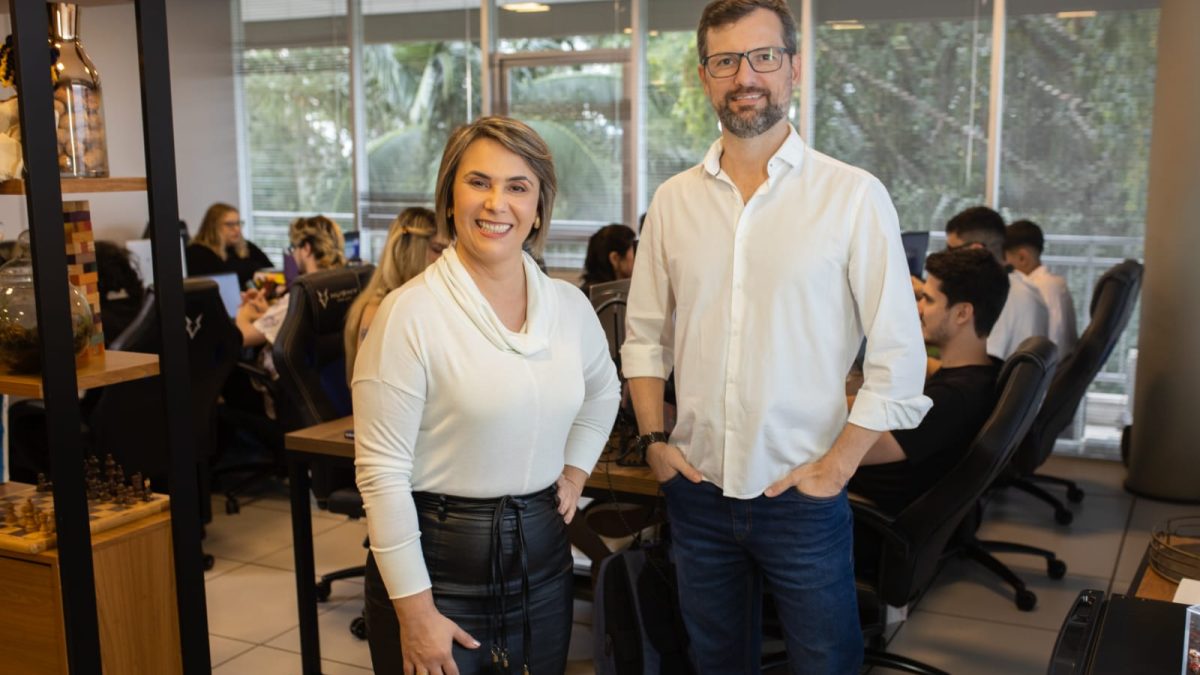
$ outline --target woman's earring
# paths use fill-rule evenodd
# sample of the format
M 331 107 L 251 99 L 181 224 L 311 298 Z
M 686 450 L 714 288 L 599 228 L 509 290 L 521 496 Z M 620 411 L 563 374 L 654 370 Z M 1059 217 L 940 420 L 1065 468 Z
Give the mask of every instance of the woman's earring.
M 540 228 L 541 223 L 540 218 L 540 216 L 536 216 L 533 225 L 533 227 L 535 230 Z

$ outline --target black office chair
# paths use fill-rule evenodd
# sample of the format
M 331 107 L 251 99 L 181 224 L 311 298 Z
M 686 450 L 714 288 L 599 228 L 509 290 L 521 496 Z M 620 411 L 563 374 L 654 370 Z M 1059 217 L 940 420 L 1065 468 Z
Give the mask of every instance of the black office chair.
M 277 408 L 280 422 L 285 431 L 300 429 L 351 414 L 351 398 L 346 376 L 343 330 L 348 309 L 367 284 L 374 270 L 374 266 L 364 265 L 307 274 L 297 279 L 289 292 L 291 298 L 287 313 L 273 346 L 274 363 L 279 374 Z M 319 505 L 331 511 L 355 519 L 364 517 L 363 502 L 355 484 L 352 470 L 317 466 L 313 468 L 313 490 Z M 361 565 L 325 574 L 317 584 L 317 597 L 320 602 L 329 599 L 332 581 L 362 576 L 366 568 Z M 360 618 L 352 623 L 351 630 L 357 637 L 365 637 L 365 625 Z
M 851 500 L 857 530 L 878 540 L 879 557 L 862 565 L 872 573 L 858 580 L 860 614 L 868 644 L 865 663 L 917 673 L 942 673 L 935 668 L 883 651 L 887 604 L 901 608 L 917 600 L 932 583 L 948 556 L 963 553 L 977 559 L 978 553 L 954 540 L 964 521 L 970 517 L 980 499 L 1007 464 L 1032 423 L 1057 362 L 1054 344 L 1041 336 L 1025 340 L 1006 362 L 996 383 L 999 396 L 995 408 L 959 461 L 935 486 L 894 517 L 857 498 Z
M 1067 479 L 1034 473 L 1051 456 L 1058 435 L 1072 423 L 1078 407 L 1092 381 L 1108 359 L 1130 318 L 1140 290 L 1143 266 L 1134 260 L 1126 260 L 1103 273 L 1095 286 L 1090 307 L 1091 320 L 1074 349 L 1063 357 L 1051 383 L 1041 409 L 1001 479 L 999 485 L 1016 487 L 1054 507 L 1056 522 L 1065 525 L 1072 523 L 1073 514 L 1060 500 L 1036 483 L 1049 483 L 1067 487 L 1067 499 L 1074 504 L 1080 502 L 1084 495 L 1076 483 Z
M 191 431 L 195 440 L 202 522 L 211 522 L 211 504 L 207 465 L 215 450 L 216 405 L 220 391 L 238 356 L 241 345 L 241 334 L 228 316 L 216 283 L 208 279 L 184 279 L 184 295 L 190 390 Z M 93 446 L 98 457 L 110 452 L 130 476 L 136 470 L 151 479 L 156 491 L 168 491 L 169 454 L 164 451 L 165 415 L 160 378 L 154 377 L 105 386 L 88 418 Z M 128 328 L 111 343 L 111 349 L 148 353 L 160 353 L 161 341 L 153 292 L 148 292 L 140 311 Z M 206 555 L 206 568 L 211 566 L 211 557 Z

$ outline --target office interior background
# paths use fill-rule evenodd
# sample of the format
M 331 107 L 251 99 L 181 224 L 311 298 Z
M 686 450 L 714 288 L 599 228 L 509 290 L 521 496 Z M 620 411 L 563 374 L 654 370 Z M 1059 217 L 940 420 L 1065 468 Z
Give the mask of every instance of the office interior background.
M 695 27 L 702 4 L 691 0 L 547 0 L 531 3 L 465 0 L 174 0 L 167 5 L 181 215 L 193 233 L 207 204 L 221 200 L 239 205 L 248 237 L 280 263 L 290 220 L 320 212 L 363 234 L 364 257 L 373 258 L 393 216 L 408 205 L 430 205 L 442 146 L 453 127 L 483 114 L 502 113 L 522 118 L 545 136 L 555 155 L 561 187 L 545 261 L 564 277 L 579 269 L 589 233 L 611 221 L 634 225 L 662 181 L 699 161 L 719 129 L 696 76 Z M 793 0 L 805 73 L 789 109 L 792 122 L 813 148 L 876 174 L 892 194 L 903 230 L 932 230 L 931 249 L 941 248 L 940 231 L 949 217 L 970 204 L 989 203 L 1011 220 L 1028 217 L 1048 233 L 1046 265 L 1068 279 L 1084 327 L 1091 289 L 1100 273 L 1125 257 L 1142 258 L 1159 12 L 1156 0 Z M 79 32 L 103 77 L 112 175 L 144 175 L 135 46 L 126 27 L 134 21 L 133 6 L 127 4 L 85 8 Z M 1059 452 L 1113 458 L 1119 454 L 1120 431 L 1130 422 L 1139 325 L 1137 312 L 1091 391 Z M 141 237 L 147 210 L 139 195 L 92 194 L 97 238 L 119 241 Z M 0 232 L 13 239 L 27 224 L 19 203 L 0 204 Z
M 210 202 L 237 204 L 250 238 L 280 264 L 291 219 L 320 212 L 362 233 L 364 257 L 373 259 L 393 217 L 408 205 L 430 205 L 441 149 L 453 127 L 488 112 L 513 115 L 530 123 L 552 145 L 561 187 L 546 258 L 556 276 L 577 274 L 589 233 L 611 221 L 635 225 L 662 181 L 699 161 L 719 130 L 696 76 L 695 29 L 702 0 L 545 0 L 535 3 L 470 0 L 167 0 L 180 214 L 193 234 Z M 1160 14 L 1157 0 L 793 0 L 805 73 L 789 110 L 791 121 L 813 148 L 878 175 L 892 195 L 904 231 L 932 231 L 931 250 L 939 249 L 944 221 L 967 205 L 990 204 L 1008 219 L 1031 218 L 1047 231 L 1046 265 L 1069 280 L 1081 328 L 1087 325 L 1088 303 L 1097 277 L 1124 258 L 1143 259 Z M 292 575 L 272 571 L 288 565 L 286 507 L 277 496 L 235 518 L 219 514 L 207 547 L 219 557 L 208 608 L 214 635 L 236 622 L 293 622 Z M 1133 509 L 1121 501 L 1123 472 L 1116 462 L 1099 468 L 1063 458 L 1059 472 L 1095 472 L 1091 513 L 1084 512 L 1073 539 L 1058 531 L 1046 536 L 1084 580 L 1057 590 L 1038 585 L 1045 611 L 1035 622 L 1042 640 L 1057 628 L 1073 593 L 1102 579 L 1117 592 L 1130 577 L 1153 524 L 1176 510 Z M 141 109 L 131 3 L 85 7 L 79 33 L 103 78 L 111 176 L 144 176 Z M 1058 441 L 1058 454 L 1117 459 L 1122 429 L 1131 422 L 1141 310 L 1135 307 L 1129 326 L 1082 404 L 1073 429 Z M 91 193 L 96 239 L 140 239 L 148 217 L 143 194 Z M 332 516 L 319 524 L 318 561 L 329 569 L 357 561 L 364 527 Z M 350 642 L 345 626 L 362 607 L 353 587 L 331 613 L 324 635 Z M 10 240 L 29 225 L 21 201 L 0 201 L 0 233 Z M 280 600 L 255 617 L 245 611 L 242 578 Z M 238 638 L 289 649 L 298 638 L 257 627 L 263 636 Z M 246 647 L 240 642 L 214 637 L 214 665 Z M 1005 517 L 1024 523 L 1020 508 L 1010 507 L 993 533 L 1015 534 Z M 953 569 L 944 587 L 957 588 L 974 577 Z M 936 611 L 958 605 L 934 595 L 925 605 Z M 989 617 L 1008 627 L 1029 619 L 1005 614 Z M 1097 536 L 1109 521 L 1121 523 L 1118 534 Z M 366 666 L 362 644 L 354 643 L 353 662 Z M 1012 603 L 988 596 L 981 608 Z

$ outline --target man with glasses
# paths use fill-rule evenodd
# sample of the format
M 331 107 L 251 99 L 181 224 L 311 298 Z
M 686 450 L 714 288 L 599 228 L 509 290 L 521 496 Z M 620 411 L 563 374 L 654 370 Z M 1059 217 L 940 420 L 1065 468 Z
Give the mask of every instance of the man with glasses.
M 650 466 L 663 485 L 672 531 L 682 609 L 696 666 L 701 673 L 756 672 L 759 666 L 763 582 L 772 593 L 782 622 L 793 673 L 856 673 L 863 656 L 852 564 L 852 520 L 844 486 L 881 432 L 916 427 L 932 404 L 922 393 L 925 365 L 922 336 L 895 211 L 883 185 L 871 175 L 811 150 L 785 119 L 792 92 L 800 77 L 794 22 L 784 0 L 715 0 L 704 9 L 697 34 L 700 79 L 723 129 L 701 164 L 670 179 L 658 190 L 648 212 L 634 268 L 622 356 Z M 849 411 L 845 394 L 845 377 L 866 335 L 865 381 Z M 673 368 L 677 376 L 678 421 L 668 440 L 662 414 L 664 381 Z

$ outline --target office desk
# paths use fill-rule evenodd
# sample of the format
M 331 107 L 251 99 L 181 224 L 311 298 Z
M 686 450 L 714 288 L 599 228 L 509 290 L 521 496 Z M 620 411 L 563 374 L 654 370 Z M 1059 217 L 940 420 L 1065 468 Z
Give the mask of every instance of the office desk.
M 288 456 L 289 478 L 297 600 L 303 674 L 320 675 L 320 657 L 315 566 L 313 548 L 311 510 L 309 496 L 311 481 L 308 471 L 313 462 L 349 464 L 354 460 L 354 441 L 345 437 L 353 428 L 353 417 L 349 416 L 285 434 L 285 446 Z M 622 467 L 613 462 L 600 461 L 585 485 L 585 492 L 595 495 L 613 492 L 652 498 L 658 494 L 658 483 L 647 467 Z
M 285 445 L 288 458 L 289 480 L 297 601 L 302 661 L 302 672 L 306 675 L 321 675 L 315 564 L 313 551 L 312 522 L 310 500 L 311 480 L 308 471 L 313 462 L 348 464 L 354 461 L 354 442 L 344 436 L 346 432 L 353 429 L 353 417 L 346 417 L 285 434 Z

